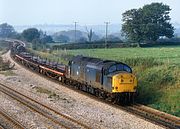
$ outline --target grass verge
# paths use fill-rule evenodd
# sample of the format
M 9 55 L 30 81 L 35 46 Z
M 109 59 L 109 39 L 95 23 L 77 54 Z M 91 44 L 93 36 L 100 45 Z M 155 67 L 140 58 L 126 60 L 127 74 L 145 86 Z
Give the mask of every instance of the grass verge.
M 83 50 L 85 49 L 62 51 L 54 51 L 50 53 L 37 52 L 35 53 L 44 57 L 44 58 L 48 58 L 52 60 L 59 60 L 62 62 L 67 64 L 67 61 L 75 55 L 82 55 L 101 58 L 105 59 L 109 59 L 119 61 L 126 63 L 133 68 L 134 73 L 138 79 L 138 91 L 139 95 L 136 101 L 154 108 L 180 117 L 180 79 L 180 47 L 168 47 L 164 48 L 158 47 L 160 48 L 130 48 L 108 49 L 89 49 Z

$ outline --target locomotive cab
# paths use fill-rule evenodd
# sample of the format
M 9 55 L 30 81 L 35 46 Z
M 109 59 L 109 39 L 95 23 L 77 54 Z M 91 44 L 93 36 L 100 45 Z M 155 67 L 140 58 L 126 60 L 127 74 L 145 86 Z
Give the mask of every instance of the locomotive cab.
M 114 93 L 118 93 L 116 92 L 121 93 L 125 92 L 124 93 L 130 92 L 133 93 L 131 92 L 136 92 L 137 83 L 137 79 L 136 78 L 133 74 L 129 73 L 122 72 L 122 73 L 117 74 L 112 77 L 112 92 Z
M 112 81 L 110 82 L 112 83 L 106 84 L 104 85 L 108 85 L 110 86 L 111 84 L 112 92 L 113 93 L 119 93 L 132 92 L 136 92 L 137 82 L 137 81 L 136 77 L 132 74 L 132 70 L 128 65 L 121 63 L 116 63 L 118 64 L 114 64 L 108 68 L 107 69 L 105 73 L 105 79 L 107 75 L 108 79 L 108 82 Z

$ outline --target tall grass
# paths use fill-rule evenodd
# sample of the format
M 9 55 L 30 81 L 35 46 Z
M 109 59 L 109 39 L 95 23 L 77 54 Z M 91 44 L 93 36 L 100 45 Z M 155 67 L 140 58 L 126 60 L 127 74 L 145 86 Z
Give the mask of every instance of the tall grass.
M 5 61 L 1 58 L 3 57 L 0 57 L 0 71 L 4 71 L 9 69 L 10 67 L 10 61 Z
M 73 57 L 71 56 L 78 55 L 82 55 L 101 58 L 114 60 L 126 63 L 133 68 L 133 73 L 137 76 L 138 80 L 138 91 L 139 95 L 137 96 L 136 101 L 152 107 L 165 112 L 178 116 L 180 116 L 180 101 L 179 103 L 180 97 L 180 47 L 175 48 L 148 48 L 144 49 L 140 48 L 133 48 L 111 49 L 89 49 L 62 51 L 54 51 L 50 54 L 51 53 L 45 53 L 37 52 L 37 54 L 43 55 L 43 56 L 52 60 L 59 60 L 67 64 L 67 61 Z
M 146 57 L 148 58 L 141 57 L 137 57 L 135 58 L 126 58 L 122 59 L 122 63 L 123 62 L 131 66 L 132 67 L 139 66 L 143 66 L 141 67 L 147 68 L 155 66 L 161 65 L 164 63 L 162 62 L 161 62 L 156 59 L 152 57 Z
M 176 73 L 180 73 L 180 69 L 176 67 L 168 66 L 165 64 L 161 65 L 160 65 L 147 68 L 142 70 L 136 71 L 138 79 L 138 88 L 139 96 L 137 97 L 137 101 L 144 104 L 148 105 L 155 108 L 166 112 L 175 115 L 180 116 L 180 111 L 179 113 L 180 105 L 179 101 L 180 97 L 180 84 L 179 86 L 180 77 L 179 79 L 180 74 L 178 75 L 174 74 Z M 140 66 L 135 66 L 135 68 L 139 67 Z

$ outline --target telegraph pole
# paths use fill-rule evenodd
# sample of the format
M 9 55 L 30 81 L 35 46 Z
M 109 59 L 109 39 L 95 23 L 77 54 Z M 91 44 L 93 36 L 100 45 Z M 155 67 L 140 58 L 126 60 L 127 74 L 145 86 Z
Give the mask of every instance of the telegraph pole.
M 77 23 L 79 22 L 74 22 L 75 26 L 75 44 L 76 42 L 76 31 Z
M 105 49 L 107 47 L 107 43 L 108 33 L 108 25 L 111 23 L 109 22 L 105 22 L 106 27 L 106 31 L 105 44 Z

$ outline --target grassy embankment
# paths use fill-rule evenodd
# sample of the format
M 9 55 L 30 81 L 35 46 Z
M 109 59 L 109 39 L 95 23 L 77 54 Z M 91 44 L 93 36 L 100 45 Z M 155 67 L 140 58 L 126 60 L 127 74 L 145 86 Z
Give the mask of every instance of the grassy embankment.
M 180 116 L 180 59 L 180 47 L 166 47 L 162 48 L 128 48 L 106 49 L 82 49 L 76 50 L 58 51 L 54 51 L 50 54 L 48 53 L 36 52 L 44 57 L 46 57 L 52 60 L 57 61 L 58 59 L 64 63 L 67 63 L 67 60 L 73 56 L 71 55 L 82 55 L 101 58 L 108 59 L 125 62 L 132 67 L 138 79 L 138 89 L 139 95 L 137 101 L 141 103 L 162 111 L 178 116 Z
M 9 43 L 4 41 L 1 41 L 0 39 L 0 55 L 4 53 L 8 50 L 9 46 Z
M 8 61 L 4 61 L 1 56 L 1 55 L 7 51 L 9 46 L 10 45 L 6 42 L 2 41 L 0 41 L 0 74 L 2 74 L 6 76 L 11 76 L 15 75 L 11 69 L 9 69 L 10 67 L 10 62 Z

